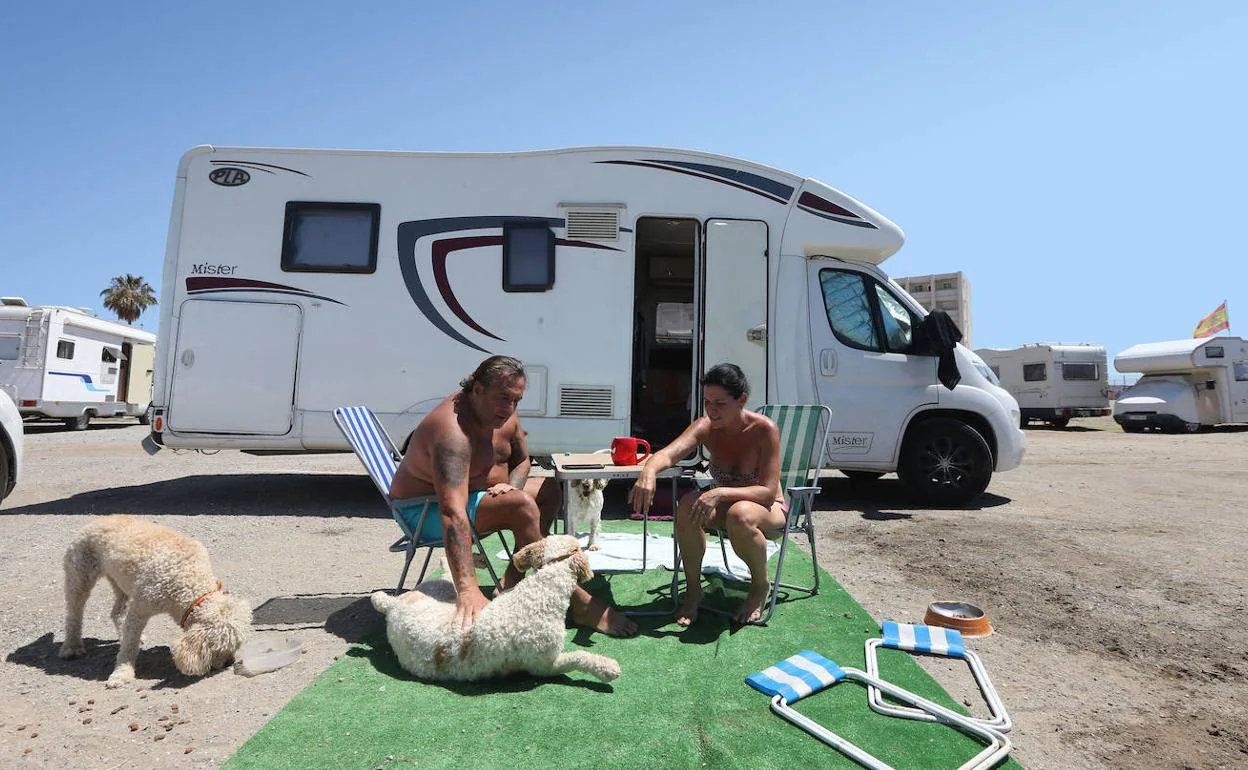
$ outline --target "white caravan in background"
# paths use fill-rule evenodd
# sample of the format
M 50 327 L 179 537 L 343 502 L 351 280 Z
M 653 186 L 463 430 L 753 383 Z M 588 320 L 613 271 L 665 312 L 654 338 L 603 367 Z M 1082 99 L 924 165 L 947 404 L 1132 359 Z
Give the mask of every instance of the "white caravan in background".
M 143 423 L 151 398 L 156 335 L 132 326 L 100 319 L 82 309 L 58 306 L 30 306 L 20 297 L 0 297 L 0 387 L 10 395 L 24 418 L 60 419 L 72 430 L 84 430 L 93 417 L 138 416 Z
M 1023 428 L 1031 421 L 1039 421 L 1061 428 L 1067 426 L 1071 418 L 1106 416 L 1110 414 L 1107 356 L 1103 346 L 1086 343 L 1068 344 L 1045 344 L 1035 343 L 1011 349 L 984 348 L 975 351 L 997 376 L 1002 387 L 1011 393 L 1019 404 Z
M 398 441 L 489 354 L 511 354 L 526 363 L 529 387 L 519 408 L 533 454 L 605 448 L 616 435 L 636 435 L 662 446 L 700 413 L 699 372 L 721 360 L 740 364 L 753 384 L 750 403 L 825 403 L 834 411 L 829 459 L 834 467 L 875 475 L 897 470 L 926 497 L 956 503 L 981 492 L 993 471 L 1017 467 L 1025 450 L 1015 400 L 988 380 L 965 348 L 953 350 L 962 382 L 952 391 L 937 383 L 937 357 L 915 354 L 911 334 L 927 314 L 877 267 L 904 242 L 898 227 L 863 204 L 814 180 L 731 158 L 674 149 L 606 147 L 501 154 L 463 154 L 196 147 L 183 156 L 178 169 L 164 272 L 150 452 L 157 446 L 268 452 L 348 450 L 330 415 L 335 406 L 365 403 Z
M 1114 366 L 1122 373 L 1142 373 L 1142 377 L 1119 396 L 1114 405 L 1114 419 L 1126 432 L 1138 432 L 1148 428 L 1171 432 L 1195 432 L 1204 427 L 1230 423 L 1248 423 L 1248 343 L 1239 337 L 1215 336 L 1135 345 L 1120 353 L 1114 359 Z

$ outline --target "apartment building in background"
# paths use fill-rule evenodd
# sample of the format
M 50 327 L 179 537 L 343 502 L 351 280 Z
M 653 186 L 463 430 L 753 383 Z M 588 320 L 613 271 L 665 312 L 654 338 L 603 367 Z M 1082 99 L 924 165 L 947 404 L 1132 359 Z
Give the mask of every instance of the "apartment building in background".
M 961 271 L 952 273 L 934 274 L 894 278 L 895 282 L 928 310 L 940 309 L 945 311 L 957 325 L 963 335 L 962 344 L 973 350 L 972 337 L 971 289 L 969 281 Z

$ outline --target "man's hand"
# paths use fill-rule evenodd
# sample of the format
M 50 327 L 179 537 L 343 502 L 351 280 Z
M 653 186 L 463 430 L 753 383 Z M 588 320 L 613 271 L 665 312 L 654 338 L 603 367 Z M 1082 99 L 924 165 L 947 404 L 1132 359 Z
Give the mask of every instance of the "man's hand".
M 491 497 L 496 497 L 510 492 L 519 491 L 521 490 L 509 483 L 498 483 L 493 485 L 486 490 L 487 495 Z
M 453 616 L 452 623 L 459 623 L 465 633 L 472 627 L 481 611 L 488 605 L 489 601 L 480 590 L 473 589 L 457 594 L 455 615 Z
M 716 487 L 705 491 L 694 501 L 691 511 L 694 520 L 704 525 L 708 519 L 714 515 L 719 506 L 723 503 L 724 491 Z
M 643 470 L 630 493 L 630 500 L 634 513 L 645 514 L 653 504 L 656 486 L 656 480 L 654 475 Z

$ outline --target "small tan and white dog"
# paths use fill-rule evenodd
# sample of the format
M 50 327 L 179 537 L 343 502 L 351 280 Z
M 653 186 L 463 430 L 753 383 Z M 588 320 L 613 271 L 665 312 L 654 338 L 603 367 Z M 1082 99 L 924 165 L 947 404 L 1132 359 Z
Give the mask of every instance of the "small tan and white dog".
M 603 479 L 581 479 L 571 482 L 571 495 L 567 503 L 572 533 L 580 533 L 583 527 L 588 525 L 589 535 L 587 545 L 587 550 L 598 551 L 601 547 L 596 542 L 601 532 L 601 516 L 604 505 L 604 491 L 609 480 Z
M 112 515 L 95 518 L 82 529 L 66 551 L 64 559 L 66 610 L 65 637 L 59 652 L 61 658 L 75 658 L 85 653 L 81 634 L 84 608 L 91 590 L 101 576 L 107 578 L 116 598 L 110 615 L 121 637 L 115 667 L 105 686 L 115 688 L 133 680 L 143 629 L 151 617 L 166 612 L 186 631 L 172 646 L 173 663 L 184 675 L 197 676 L 228 663 L 244 641 L 253 618 L 247 602 L 221 590 L 221 583 L 214 574 L 204 545 L 171 528 L 128 515 Z

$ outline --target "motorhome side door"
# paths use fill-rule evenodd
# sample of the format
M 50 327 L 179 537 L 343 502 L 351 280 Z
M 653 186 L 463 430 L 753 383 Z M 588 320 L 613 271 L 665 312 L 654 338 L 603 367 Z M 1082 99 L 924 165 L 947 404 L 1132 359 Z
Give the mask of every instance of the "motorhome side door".
M 173 363 L 172 386 L 167 415 L 169 429 L 175 433 L 188 432 L 252 435 L 284 435 L 291 430 L 296 372 L 302 316 L 301 308 L 295 304 L 194 300 L 182 303 Z
M 917 319 L 892 292 L 869 275 L 849 269 L 841 261 L 811 259 L 808 268 L 811 344 L 817 390 L 820 402 L 831 408 L 833 429 L 829 437 L 828 459 L 833 465 L 892 464 L 896 455 L 903 427 L 909 415 L 921 406 L 938 402 L 937 358 L 906 354 Z
M 719 363 L 731 362 L 742 368 L 752 388 L 747 405 L 755 408 L 767 401 L 767 345 L 768 230 L 765 222 L 753 220 L 709 219 L 705 226 L 705 253 L 700 327 L 703 331 L 702 353 L 698 374 Z

